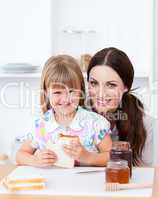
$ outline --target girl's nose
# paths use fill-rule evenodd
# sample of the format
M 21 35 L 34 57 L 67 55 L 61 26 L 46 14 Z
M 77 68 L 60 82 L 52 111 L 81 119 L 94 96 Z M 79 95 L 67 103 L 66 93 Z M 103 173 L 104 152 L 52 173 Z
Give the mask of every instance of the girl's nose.
M 69 103 L 70 101 L 70 95 L 66 93 L 62 95 L 60 99 L 60 103 L 65 104 Z

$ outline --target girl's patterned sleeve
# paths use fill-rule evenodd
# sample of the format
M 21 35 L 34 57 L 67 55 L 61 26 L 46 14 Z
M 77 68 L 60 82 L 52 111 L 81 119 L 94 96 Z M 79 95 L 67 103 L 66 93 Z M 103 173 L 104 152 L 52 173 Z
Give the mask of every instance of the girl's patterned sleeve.
M 30 130 L 27 134 L 26 138 L 30 140 L 31 140 L 31 144 L 32 148 L 37 149 L 39 148 L 38 139 L 37 141 L 36 132 L 36 125 L 38 122 L 38 120 L 33 119 L 32 122 Z
M 94 128 L 94 141 L 97 146 L 105 136 L 105 135 L 110 134 L 111 134 L 110 125 L 110 123 L 103 117 L 98 115 L 98 116 L 94 122 L 93 124 Z

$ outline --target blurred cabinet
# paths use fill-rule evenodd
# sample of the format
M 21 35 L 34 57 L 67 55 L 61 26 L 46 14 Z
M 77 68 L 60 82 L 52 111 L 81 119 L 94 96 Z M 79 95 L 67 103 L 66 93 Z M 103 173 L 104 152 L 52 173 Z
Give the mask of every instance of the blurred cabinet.
M 75 56 L 79 56 L 81 53 L 89 53 L 93 54 L 98 50 L 102 48 L 110 46 L 114 46 L 119 48 L 125 51 L 129 56 L 134 64 L 136 76 L 141 77 L 149 77 L 151 73 L 153 66 L 153 0 L 92 0 L 80 0 L 76 1 L 72 0 L 54 0 L 53 3 L 54 8 L 53 21 L 53 31 L 54 35 L 53 40 L 53 53 L 69 53 Z
M 0 0 L 0 25 L 1 29 L 0 34 L 0 65 L 5 63 L 12 62 L 26 62 L 30 63 L 34 65 L 42 65 L 51 54 L 52 52 L 52 31 L 51 24 L 52 16 L 51 18 L 52 12 L 52 0 L 13 0 L 15 1 L 9 0 Z
M 141 77 L 149 77 L 153 70 L 153 42 L 153 20 L 154 0 L 92 0 L 29 0 L 25 1 L 17 0 L 0 0 L 0 24 L 1 28 L 0 37 L 0 52 L 1 56 L 0 60 L 0 64 L 11 62 L 29 62 L 32 64 L 42 65 L 51 54 L 68 53 L 77 57 L 84 53 L 89 53 L 94 54 L 96 51 L 105 47 L 112 46 L 118 47 L 127 52 L 133 63 L 135 68 L 136 76 Z

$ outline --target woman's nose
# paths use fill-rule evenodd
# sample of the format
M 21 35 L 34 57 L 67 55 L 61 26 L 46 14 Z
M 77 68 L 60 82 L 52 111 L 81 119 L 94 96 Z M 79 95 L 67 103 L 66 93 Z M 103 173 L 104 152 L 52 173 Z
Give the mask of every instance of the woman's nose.
M 97 95 L 100 99 L 101 98 L 105 97 L 107 91 L 106 90 L 103 86 L 100 86 L 98 89 Z

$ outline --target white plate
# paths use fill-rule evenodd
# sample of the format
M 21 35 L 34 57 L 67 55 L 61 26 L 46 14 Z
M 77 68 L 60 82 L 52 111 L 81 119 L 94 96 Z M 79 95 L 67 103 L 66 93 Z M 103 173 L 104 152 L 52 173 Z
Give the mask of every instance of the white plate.
M 6 71 L 19 71 L 17 72 L 22 71 L 26 71 L 37 70 L 41 67 L 37 66 L 35 66 L 28 63 L 8 63 L 8 64 L 1 66 L 1 70 L 2 69 Z

